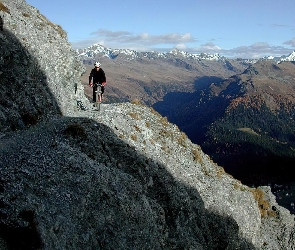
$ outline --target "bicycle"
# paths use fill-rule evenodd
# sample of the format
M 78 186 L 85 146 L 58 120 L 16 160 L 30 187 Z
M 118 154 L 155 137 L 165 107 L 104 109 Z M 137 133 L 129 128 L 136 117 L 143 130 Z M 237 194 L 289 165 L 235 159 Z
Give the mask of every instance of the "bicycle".
M 94 105 L 97 109 L 99 112 L 100 110 L 100 105 L 102 101 L 102 89 L 101 91 L 102 84 L 95 84 L 95 85 L 97 88 L 95 92 L 96 94 L 96 101 Z

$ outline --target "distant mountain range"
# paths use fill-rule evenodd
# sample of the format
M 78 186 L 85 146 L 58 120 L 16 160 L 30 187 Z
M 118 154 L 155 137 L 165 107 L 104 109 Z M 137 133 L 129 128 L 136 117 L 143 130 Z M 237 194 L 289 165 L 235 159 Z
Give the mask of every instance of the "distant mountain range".
M 207 80 L 224 79 L 242 72 L 251 64 L 255 61 L 243 60 L 234 60 L 223 57 L 217 54 L 212 55 L 208 54 L 193 55 L 177 50 L 170 51 L 169 53 L 147 52 L 138 52 L 133 50 L 119 49 L 113 50 L 97 44 L 81 50 L 77 50 L 78 56 L 83 62 L 87 69 L 86 73 L 82 76 L 82 82 L 85 86 L 85 91 L 88 97 L 91 95 L 91 91 L 88 87 L 88 76 L 94 61 L 98 60 L 102 63 L 102 67 L 105 71 L 107 76 L 108 90 L 105 102 L 119 102 L 130 101 L 134 99 L 138 99 L 147 105 L 151 105 L 163 99 L 166 94 L 170 92 L 194 92 L 201 84 L 205 84 Z
M 138 52 L 131 50 L 112 50 L 99 45 L 94 45 L 86 49 L 77 51 L 79 56 L 89 71 L 94 61 L 99 60 L 102 64 L 107 76 L 106 102 L 122 102 L 137 99 L 156 110 L 175 124 L 188 135 L 191 140 L 201 146 L 203 150 L 228 172 L 249 185 L 256 184 L 266 184 L 270 182 L 279 182 L 292 181 L 289 174 L 295 162 L 295 52 L 278 58 L 272 57 L 267 57 L 255 60 L 239 59 L 229 59 L 216 54 L 212 55 L 208 54 L 193 55 L 177 50 L 173 50 L 167 53 L 149 52 Z M 85 85 L 86 94 L 91 97 L 91 89 L 87 87 L 88 77 L 87 73 L 81 78 Z
M 182 57 L 189 59 L 202 60 L 220 60 L 225 57 L 222 57 L 218 54 L 209 54 L 205 53 L 197 55 L 198 54 L 190 54 L 186 52 L 180 51 L 177 48 L 167 53 L 162 53 L 154 51 L 152 52 L 139 52 L 134 50 L 126 49 L 110 49 L 98 44 L 95 44 L 85 49 L 77 49 L 76 51 L 81 58 L 86 59 L 90 59 L 94 58 L 98 55 L 107 57 L 111 59 L 114 59 L 121 55 L 128 57 L 130 59 L 147 58 L 151 59 L 166 58 L 170 58 L 175 56 Z
M 170 52 L 165 53 L 155 52 L 157 51 L 149 52 L 139 52 L 135 50 L 125 49 L 115 49 L 107 48 L 99 44 L 95 44 L 91 46 L 83 49 L 77 49 L 76 51 L 79 56 L 82 60 L 85 60 L 97 58 L 97 56 L 101 56 L 106 57 L 110 59 L 114 59 L 120 56 L 124 56 L 129 59 L 138 59 L 143 58 L 154 59 L 163 58 L 167 59 L 172 57 L 176 57 L 188 59 L 201 60 L 217 60 L 215 61 L 224 60 L 229 60 L 225 57 L 221 56 L 217 53 L 213 54 L 206 53 L 196 54 L 192 54 L 176 49 L 171 50 Z M 247 62 L 245 63 L 255 63 L 259 60 L 273 60 L 279 63 L 282 61 L 295 61 L 295 50 L 287 56 L 284 55 L 280 57 L 267 56 L 259 59 L 244 59 L 240 58 L 236 60 Z
M 273 60 L 277 62 L 278 63 L 280 63 L 284 61 L 295 61 L 295 51 L 293 51 L 293 52 L 288 55 L 288 56 L 274 57 L 270 56 L 264 58 L 266 59 Z

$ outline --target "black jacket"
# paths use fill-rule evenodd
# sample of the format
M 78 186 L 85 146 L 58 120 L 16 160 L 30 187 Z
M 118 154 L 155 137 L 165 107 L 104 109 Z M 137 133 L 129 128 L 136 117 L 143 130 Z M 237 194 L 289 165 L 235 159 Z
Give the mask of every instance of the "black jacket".
M 104 82 L 106 82 L 106 77 L 104 71 L 100 67 L 98 71 L 94 68 L 93 68 L 90 73 L 89 78 L 89 84 L 91 81 L 93 77 L 93 83 L 100 83 L 100 84 Z

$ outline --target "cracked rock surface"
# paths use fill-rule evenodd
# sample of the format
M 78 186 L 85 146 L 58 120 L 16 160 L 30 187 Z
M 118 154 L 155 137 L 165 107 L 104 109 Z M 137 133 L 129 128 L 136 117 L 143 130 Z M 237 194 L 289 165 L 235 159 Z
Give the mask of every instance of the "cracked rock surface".
M 6 9 L 0 11 L 3 22 L 3 29 L 0 33 L 0 98 L 0 249 L 281 249 L 294 249 L 294 216 L 278 205 L 268 186 L 253 189 L 244 185 L 226 173 L 207 156 L 198 145 L 193 144 L 178 128 L 152 109 L 140 104 L 125 103 L 115 104 L 102 104 L 100 112 L 94 110 L 84 95 L 83 88 L 79 80 L 84 69 L 72 50 L 61 27 L 53 24 L 23 0 L 12 1 L 1 0 Z M 11 72 L 17 72 L 17 78 Z

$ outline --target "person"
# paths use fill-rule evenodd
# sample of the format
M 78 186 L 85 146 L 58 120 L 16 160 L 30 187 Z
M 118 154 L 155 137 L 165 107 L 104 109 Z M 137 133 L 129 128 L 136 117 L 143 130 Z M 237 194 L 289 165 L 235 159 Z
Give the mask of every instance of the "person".
M 89 84 L 92 88 L 93 86 L 93 101 L 95 104 L 96 100 L 96 94 L 95 92 L 97 89 L 98 84 L 100 84 L 102 85 L 101 90 L 102 91 L 101 95 L 103 95 L 105 89 L 106 79 L 105 73 L 101 67 L 101 63 L 97 62 L 94 63 L 94 67 L 91 71 L 89 77 Z

